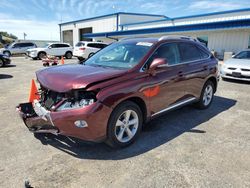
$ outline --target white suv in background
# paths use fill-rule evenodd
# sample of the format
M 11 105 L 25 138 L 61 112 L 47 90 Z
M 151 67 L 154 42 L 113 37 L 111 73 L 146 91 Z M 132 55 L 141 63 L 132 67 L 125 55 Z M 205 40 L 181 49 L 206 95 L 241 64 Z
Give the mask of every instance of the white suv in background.
M 33 59 L 41 59 L 45 57 L 47 55 L 57 56 L 59 57 L 63 56 L 67 58 L 67 59 L 71 59 L 72 57 L 73 52 L 73 48 L 70 44 L 64 43 L 49 43 L 44 46 L 45 47 L 39 48 L 35 48 L 27 50 L 26 53 L 27 56 L 32 58 Z
M 9 45 L 9 46 L 5 48 L 1 48 L 0 51 L 0 53 L 2 53 L 8 56 L 10 56 L 16 54 L 25 54 L 26 52 L 26 50 L 38 47 L 32 42 L 15 42 Z
M 93 55 L 94 54 L 101 49 L 105 48 L 108 44 L 100 42 L 93 42 L 85 41 L 81 41 L 77 43 L 74 48 L 73 55 L 79 59 L 80 60 L 86 59 Z

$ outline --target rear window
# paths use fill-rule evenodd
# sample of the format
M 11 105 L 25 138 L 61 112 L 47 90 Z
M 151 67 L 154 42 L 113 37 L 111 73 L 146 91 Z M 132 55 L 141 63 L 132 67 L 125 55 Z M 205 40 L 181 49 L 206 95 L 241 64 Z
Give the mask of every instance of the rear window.
M 86 44 L 82 42 L 78 42 L 75 46 L 76 47 L 82 47 Z
M 204 58 L 201 58 L 201 53 L 200 51 L 195 45 L 187 43 L 181 43 L 179 44 L 178 44 L 181 56 L 181 60 L 182 64 L 184 62 L 186 62 L 194 61 L 199 60 Z

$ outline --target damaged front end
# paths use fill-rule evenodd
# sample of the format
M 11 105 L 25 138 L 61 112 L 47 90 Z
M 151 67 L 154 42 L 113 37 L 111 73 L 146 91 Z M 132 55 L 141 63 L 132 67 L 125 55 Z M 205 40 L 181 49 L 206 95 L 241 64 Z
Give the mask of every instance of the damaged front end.
M 38 93 L 36 93 L 40 95 L 40 100 L 34 100 L 33 102 L 23 103 L 19 104 L 16 108 L 28 129 L 32 132 L 39 133 L 49 133 L 58 134 L 60 131 L 60 127 L 56 126 L 53 121 L 52 116 L 57 117 L 53 119 L 58 119 L 56 114 L 59 112 L 58 114 L 66 112 L 69 110 L 78 110 L 90 105 L 96 102 L 96 93 L 92 92 L 84 91 L 84 89 L 73 90 L 65 93 L 61 93 L 50 90 L 45 88 L 46 87 L 41 86 Z M 81 125 L 76 121 L 79 127 L 84 125 Z M 59 117 L 63 118 L 62 116 Z
M 58 128 L 54 126 L 52 120 L 51 121 L 50 111 L 46 110 L 43 106 L 42 108 L 41 104 L 36 100 L 35 99 L 33 103 L 30 102 L 26 103 L 22 103 L 17 106 L 17 110 L 19 113 L 24 122 L 28 129 L 32 132 L 50 133 L 57 134 L 58 132 Z

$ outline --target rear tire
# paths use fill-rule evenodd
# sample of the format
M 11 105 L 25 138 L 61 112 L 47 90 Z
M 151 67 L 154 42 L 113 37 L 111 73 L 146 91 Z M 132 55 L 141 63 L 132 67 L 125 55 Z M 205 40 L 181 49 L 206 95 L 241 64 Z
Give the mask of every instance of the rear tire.
M 91 52 L 88 56 L 88 58 L 92 57 L 95 53 Z
M 201 93 L 199 101 L 196 103 L 196 107 L 200 109 L 204 109 L 208 108 L 211 104 L 213 100 L 215 89 L 215 87 L 212 81 L 208 80 L 204 85 Z
M 66 52 L 65 56 L 67 60 L 68 59 L 71 59 L 73 55 L 72 56 L 72 52 Z
M 112 113 L 108 122 L 107 139 L 105 143 L 114 148 L 118 148 L 125 147 L 129 145 L 134 142 L 140 133 L 142 126 L 143 119 L 141 110 L 140 110 L 139 106 L 132 102 L 128 101 L 121 103 L 119 106 L 114 109 Z
M 41 60 L 46 57 L 46 53 L 45 52 L 41 52 L 38 54 L 38 58 Z

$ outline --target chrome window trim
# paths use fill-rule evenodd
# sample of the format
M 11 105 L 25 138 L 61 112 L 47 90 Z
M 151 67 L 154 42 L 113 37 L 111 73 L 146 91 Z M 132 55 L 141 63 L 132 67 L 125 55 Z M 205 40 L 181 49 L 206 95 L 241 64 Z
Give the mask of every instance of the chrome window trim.
M 155 52 L 157 50 L 163 45 L 167 44 L 176 43 L 182 43 L 182 41 L 177 41 L 179 42 L 166 42 L 159 45 L 151 54 L 147 59 L 140 69 L 139 73 L 140 72 L 145 72 L 145 70 L 143 70 L 143 68 L 145 65 Z M 171 67 L 181 65 L 192 63 L 194 63 L 200 61 L 204 61 L 209 59 L 213 56 L 212 55 L 211 53 L 207 54 L 210 55 L 206 58 L 192 61 L 188 61 L 173 65 L 166 65 L 166 67 Z M 206 53 L 205 51 L 198 47 L 197 47 L 198 49 L 204 51 Z M 183 43 L 185 43 L 184 41 Z M 181 57 L 181 54 L 180 55 Z

